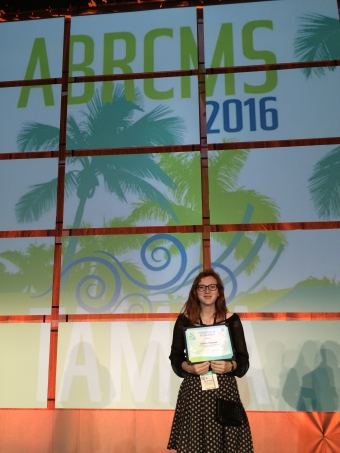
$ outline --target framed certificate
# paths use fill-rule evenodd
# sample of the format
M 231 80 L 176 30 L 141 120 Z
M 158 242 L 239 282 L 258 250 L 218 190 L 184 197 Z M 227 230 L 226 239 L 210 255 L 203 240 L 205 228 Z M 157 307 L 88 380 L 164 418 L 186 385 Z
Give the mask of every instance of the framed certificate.
M 234 353 L 229 331 L 229 327 L 224 324 L 219 325 L 203 326 L 195 326 L 186 328 L 184 333 L 185 337 L 188 363 L 191 364 L 214 360 L 219 360 L 232 359 Z

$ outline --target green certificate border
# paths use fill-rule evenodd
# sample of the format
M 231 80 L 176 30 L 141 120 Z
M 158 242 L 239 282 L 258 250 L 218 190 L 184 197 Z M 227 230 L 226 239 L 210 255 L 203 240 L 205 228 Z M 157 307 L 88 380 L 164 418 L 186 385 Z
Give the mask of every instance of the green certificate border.
M 217 324 L 209 326 L 195 326 L 187 327 L 184 332 L 186 347 L 187 356 L 187 360 L 189 364 L 201 363 L 202 362 L 214 360 L 223 360 L 232 359 L 234 356 L 234 350 L 230 335 L 229 328 L 228 324 Z M 191 338 L 190 334 L 194 334 L 194 331 L 203 330 L 215 329 L 220 327 L 225 329 L 225 341 L 230 349 L 231 353 L 220 356 L 202 356 L 192 357 L 192 348 L 194 337 Z

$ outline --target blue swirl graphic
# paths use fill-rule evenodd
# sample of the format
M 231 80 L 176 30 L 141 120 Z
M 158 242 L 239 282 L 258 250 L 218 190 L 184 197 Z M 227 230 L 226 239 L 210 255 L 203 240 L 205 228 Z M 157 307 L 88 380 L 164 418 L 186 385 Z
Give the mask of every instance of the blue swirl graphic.
M 146 296 L 142 294 L 138 293 L 130 293 L 122 298 L 119 303 L 114 309 L 113 311 L 116 311 L 119 306 L 126 300 L 133 296 L 137 296 L 145 300 L 149 308 L 149 311 L 151 314 L 152 310 L 152 304 L 149 298 Z M 134 310 L 133 309 L 137 307 L 142 309 L 142 313 L 144 308 L 143 305 L 139 302 L 137 302 L 132 305 L 129 308 L 128 312 L 130 313 Z
M 195 277 L 196 277 L 197 271 L 201 272 L 203 269 L 203 264 L 199 264 L 199 265 L 194 267 L 187 275 L 184 279 L 182 283 L 177 286 L 165 292 L 169 294 L 174 293 L 180 289 L 192 283 Z M 190 282 L 190 278 L 194 275 L 195 276 Z
M 94 283 L 89 284 L 86 288 L 86 295 L 93 300 L 98 300 L 105 294 L 106 290 L 106 286 L 104 280 L 100 277 L 96 275 L 88 275 L 81 279 L 77 285 L 75 293 L 77 302 L 79 306 L 90 313 L 101 313 L 106 311 L 112 308 L 117 300 L 121 291 L 121 280 L 118 272 L 114 266 L 108 261 L 98 257 L 85 257 L 75 261 L 66 267 L 62 272 L 62 276 L 69 272 L 71 268 L 75 266 L 80 263 L 87 262 L 98 262 L 107 267 L 112 273 L 114 277 L 115 281 L 115 291 L 113 295 L 109 301 L 105 305 L 98 307 L 92 307 L 86 304 L 82 299 L 81 295 L 81 291 L 83 286 L 87 281 L 91 280 L 91 281 L 95 280 L 101 284 L 101 290 L 99 294 L 95 296 L 92 296 L 89 291 L 94 284 Z
M 163 264 L 156 266 L 148 262 L 147 255 L 148 248 L 156 241 L 168 241 L 176 246 L 180 255 L 180 266 L 178 271 L 174 277 L 165 283 L 157 285 L 152 285 L 143 283 L 137 280 L 131 275 L 114 255 L 106 251 L 97 251 L 95 252 L 110 258 L 110 260 L 95 256 L 90 256 L 77 259 L 68 265 L 61 273 L 61 279 L 74 267 L 85 262 L 98 263 L 107 267 L 113 275 L 115 286 L 115 290 L 113 295 L 108 302 L 101 306 L 97 307 L 90 306 L 83 300 L 82 295 L 85 285 L 85 293 L 88 298 L 92 300 L 98 300 L 104 296 L 106 292 L 106 284 L 103 278 L 93 273 L 82 278 L 78 283 L 75 290 L 75 297 L 78 305 L 86 311 L 90 313 L 100 313 L 108 311 L 114 312 L 125 300 L 133 296 L 137 296 L 144 300 L 151 313 L 152 310 L 152 303 L 148 297 L 139 293 L 133 293 L 126 295 L 118 302 L 122 287 L 121 278 L 118 271 L 118 268 L 128 280 L 136 286 L 149 291 L 157 291 L 161 292 L 171 287 L 179 281 L 183 276 L 187 266 L 187 255 L 184 247 L 178 239 L 168 234 L 159 234 L 151 237 L 144 242 L 140 254 L 143 265 L 149 270 L 156 272 L 160 272 L 169 267 L 171 263 L 171 255 L 169 250 L 164 246 L 157 246 L 150 252 L 151 260 L 155 263 L 159 263 L 164 260 L 156 259 L 156 254 L 160 252 L 165 255 L 165 261 Z M 93 296 L 91 293 L 91 288 L 100 285 L 100 293 Z M 138 307 L 144 310 L 144 306 L 139 303 L 135 303 L 129 309 L 129 311 L 133 310 Z M 51 291 L 52 286 L 48 290 L 36 297 L 42 297 Z
M 141 249 L 141 259 L 145 267 L 150 270 L 158 272 L 168 267 L 171 262 L 171 256 L 169 251 L 165 247 L 159 246 L 154 249 L 151 254 L 152 259 L 155 261 L 154 254 L 158 251 L 166 251 L 166 262 L 161 266 L 152 266 L 146 261 L 146 256 L 147 247 L 153 242 L 159 240 L 166 240 L 175 244 L 180 252 L 181 259 L 180 268 L 176 275 L 168 282 L 158 285 L 151 285 L 140 282 L 132 277 L 125 269 L 115 256 L 108 252 L 104 251 L 100 251 L 96 252 L 109 256 L 116 264 L 129 281 L 143 289 L 154 291 L 166 289 L 175 284 L 184 274 L 187 264 L 187 257 L 185 249 L 181 242 L 176 238 L 167 234 L 160 234 L 151 237 L 144 243 Z
M 140 252 L 140 258 L 145 269 L 157 273 L 162 272 L 162 276 L 166 275 L 164 271 L 170 270 L 172 257 L 169 248 L 169 243 L 176 247 L 179 253 L 179 268 L 174 277 L 170 278 L 167 282 L 153 285 L 140 282 L 130 274 L 122 263 L 111 253 L 107 251 L 100 251 L 93 252 L 102 256 L 89 256 L 78 259 L 68 265 L 61 273 L 61 279 L 74 267 L 85 262 L 97 263 L 106 267 L 112 275 L 110 279 L 110 288 L 113 283 L 112 296 L 108 295 L 102 305 L 97 307 L 90 306 L 83 299 L 84 294 L 89 301 L 100 301 L 106 294 L 108 290 L 104 278 L 96 274 L 90 274 L 82 278 L 77 284 L 75 291 L 75 298 L 78 305 L 90 313 L 116 312 L 121 305 L 131 297 L 138 297 L 138 302 L 133 302 L 127 311 L 131 312 L 137 309 L 143 311 L 147 310 L 152 313 L 152 302 L 149 298 L 161 294 L 173 294 L 187 286 L 191 285 L 194 278 L 203 268 L 202 263 L 187 271 L 188 260 L 185 248 L 177 238 L 169 234 L 158 234 L 150 237 L 143 243 Z M 210 265 L 217 271 L 222 270 L 227 274 L 223 279 L 228 291 L 231 286 L 229 295 L 226 295 L 227 305 L 231 304 L 234 300 L 238 289 L 237 277 L 253 259 L 261 248 L 265 240 L 265 235 L 260 233 L 245 259 L 233 270 L 223 264 L 221 260 L 230 254 L 240 239 L 238 235 L 232 245 L 226 248 L 220 257 Z M 137 287 L 150 292 L 147 296 L 136 291 L 125 295 L 119 299 L 122 289 L 121 275 Z M 282 251 L 282 246 L 273 262 L 259 280 L 247 291 L 248 293 L 264 279 L 274 266 Z M 46 292 L 35 297 L 42 297 L 52 290 L 51 286 Z M 93 287 L 100 293 L 94 295 L 90 294 Z M 162 241 L 158 246 L 157 241 Z M 252 211 L 248 209 L 248 214 Z M 106 302 L 108 296 L 110 299 Z M 156 280 L 160 278 L 156 276 Z

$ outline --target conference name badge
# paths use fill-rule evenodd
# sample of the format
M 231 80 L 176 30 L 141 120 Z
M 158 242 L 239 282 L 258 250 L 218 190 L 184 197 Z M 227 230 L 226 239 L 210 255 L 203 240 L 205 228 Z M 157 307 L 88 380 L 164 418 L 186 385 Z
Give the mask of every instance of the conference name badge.
M 219 386 L 217 376 L 214 372 L 210 371 L 210 372 L 200 376 L 202 390 L 206 390 L 217 389 Z

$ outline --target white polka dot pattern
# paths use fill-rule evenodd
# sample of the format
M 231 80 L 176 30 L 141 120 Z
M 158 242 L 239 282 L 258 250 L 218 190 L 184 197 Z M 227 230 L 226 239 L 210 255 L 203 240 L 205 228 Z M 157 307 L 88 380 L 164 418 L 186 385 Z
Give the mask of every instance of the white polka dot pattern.
M 244 421 L 240 427 L 223 426 L 215 421 L 216 405 L 216 396 L 229 400 L 240 402 L 240 398 L 235 377 L 227 375 L 218 375 L 219 388 L 211 390 L 202 390 L 199 376 L 192 375 L 188 375 L 183 381 L 180 387 L 172 428 L 168 445 L 168 450 L 175 450 L 179 453 L 253 453 L 253 446 L 249 424 L 246 415 Z

